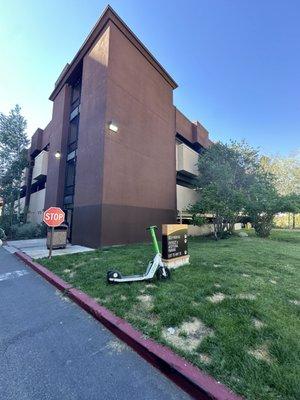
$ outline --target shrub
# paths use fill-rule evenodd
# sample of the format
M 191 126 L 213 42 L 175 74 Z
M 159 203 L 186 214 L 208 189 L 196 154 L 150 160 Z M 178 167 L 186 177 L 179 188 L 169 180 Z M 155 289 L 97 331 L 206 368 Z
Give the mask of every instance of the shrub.
M 273 215 L 260 215 L 254 220 L 253 225 L 254 228 L 257 236 L 264 238 L 266 238 L 270 236 L 271 231 L 274 226 L 273 221 Z
M 13 225 L 11 228 L 11 235 L 12 239 L 29 239 L 45 237 L 46 233 L 46 229 L 44 225 L 42 224 L 27 223 L 25 224 L 17 225 Z

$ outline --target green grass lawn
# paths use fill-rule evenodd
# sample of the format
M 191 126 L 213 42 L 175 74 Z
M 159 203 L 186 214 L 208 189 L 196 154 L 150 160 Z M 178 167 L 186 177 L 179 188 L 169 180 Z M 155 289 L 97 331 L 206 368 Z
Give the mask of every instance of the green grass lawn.
M 300 398 L 300 324 L 299 320 L 300 300 L 299 282 L 300 270 L 300 232 L 274 231 L 269 239 L 259 239 L 252 234 L 247 238 L 234 237 L 217 242 L 203 238 L 189 239 L 190 265 L 173 270 L 170 281 L 158 281 L 113 285 L 106 285 L 106 270 L 115 268 L 126 274 L 143 273 L 153 252 L 151 244 L 141 244 L 111 248 L 107 250 L 64 256 L 58 256 L 50 260 L 44 259 L 39 261 L 74 286 L 84 291 L 118 315 L 131 323 L 146 335 L 164 344 L 248 399 L 278 399 L 287 400 Z

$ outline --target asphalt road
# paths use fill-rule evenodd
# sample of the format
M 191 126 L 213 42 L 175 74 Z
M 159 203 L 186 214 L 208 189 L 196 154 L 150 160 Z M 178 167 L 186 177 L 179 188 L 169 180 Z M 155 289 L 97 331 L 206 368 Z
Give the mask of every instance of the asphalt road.
M 0 400 L 61 400 L 152 399 L 179 399 L 183 400 L 191 398 L 132 350 L 120 341 L 98 322 L 71 301 L 67 300 L 52 286 L 13 255 L 0 247 Z

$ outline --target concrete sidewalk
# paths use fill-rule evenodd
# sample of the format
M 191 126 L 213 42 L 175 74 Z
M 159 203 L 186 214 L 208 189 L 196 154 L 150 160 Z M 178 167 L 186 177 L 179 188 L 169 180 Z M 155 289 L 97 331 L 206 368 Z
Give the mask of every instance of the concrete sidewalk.
M 0 336 L 0 397 L 6 400 L 61 399 L 68 400 L 133 399 L 186 399 L 190 397 L 124 344 L 80 308 L 65 298 L 38 275 L 9 253 L 0 248 L 0 319 L 1 323 Z
M 30 256 L 31 258 L 36 259 L 47 257 L 49 253 L 49 251 L 46 246 L 46 239 L 43 238 L 39 239 L 32 239 L 22 240 L 8 241 L 6 245 L 2 246 L 11 253 L 15 253 L 17 251 L 21 251 L 26 254 Z M 90 251 L 95 250 L 88 247 L 77 245 L 72 245 L 68 243 L 65 249 L 53 249 L 52 256 L 72 254 Z

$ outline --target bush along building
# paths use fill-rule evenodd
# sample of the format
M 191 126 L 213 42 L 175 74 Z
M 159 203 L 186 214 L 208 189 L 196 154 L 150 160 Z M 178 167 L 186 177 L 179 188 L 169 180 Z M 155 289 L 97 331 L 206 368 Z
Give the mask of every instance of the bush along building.
M 71 62 L 66 66 L 58 78 L 49 99 L 53 102 L 52 119 L 45 129 L 37 129 L 32 138 L 29 151 L 30 165 L 24 178 L 22 189 L 22 204 L 28 208 L 28 221 L 41 222 L 43 210 L 51 206 L 59 206 L 64 209 L 69 227 L 69 240 L 73 243 L 94 247 L 142 241 L 146 240 L 145 228 L 150 225 L 161 225 L 165 223 L 176 223 L 179 217 L 196 198 L 196 193 L 193 189 L 193 180 L 197 175 L 197 156 L 211 144 L 207 131 L 199 122 L 191 123 L 173 104 L 173 91 L 178 85 L 114 11 L 108 6 Z

